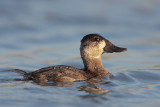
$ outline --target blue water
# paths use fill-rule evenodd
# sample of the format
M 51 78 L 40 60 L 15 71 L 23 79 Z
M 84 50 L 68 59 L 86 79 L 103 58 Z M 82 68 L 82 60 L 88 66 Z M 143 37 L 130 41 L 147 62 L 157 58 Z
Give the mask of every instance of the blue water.
M 75 0 L 69 0 L 65 1 L 59 0 L 0 0 L 0 81 L 0 107 L 33 107 L 37 106 L 42 107 L 51 107 L 55 106 L 62 107 L 107 107 L 105 106 L 114 107 L 159 107 L 160 105 L 159 99 L 160 99 L 160 41 L 160 0 L 136 0 L 132 1 L 124 0 L 83 0 L 79 1 Z M 79 48 L 80 42 L 83 36 L 90 33 L 98 33 L 108 39 L 115 44 L 119 46 L 128 48 L 128 51 L 123 53 L 103 54 L 102 58 L 104 67 L 115 76 L 114 78 L 105 80 L 98 83 L 76 82 L 63 85 L 55 85 L 51 84 L 47 86 L 43 84 L 37 84 L 31 81 L 16 81 L 17 77 L 20 79 L 24 77 L 12 72 L 5 72 L 9 69 L 20 69 L 31 72 L 44 67 L 61 64 L 70 65 L 79 68 L 83 68 L 83 64 L 80 58 Z

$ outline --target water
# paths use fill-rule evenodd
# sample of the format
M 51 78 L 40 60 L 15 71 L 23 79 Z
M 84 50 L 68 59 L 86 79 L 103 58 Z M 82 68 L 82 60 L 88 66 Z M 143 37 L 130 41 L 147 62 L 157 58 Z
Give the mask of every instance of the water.
M 102 107 L 110 106 L 119 107 L 144 107 L 142 106 L 151 107 L 156 107 L 160 106 L 159 98 L 160 98 L 160 53 L 160 6 L 160 0 L 136 0 L 132 1 L 124 0 L 103 0 L 99 1 L 95 0 L 83 0 L 79 1 L 71 0 L 66 1 L 58 0 L 40 0 L 36 1 L 26 0 L 0 0 L 0 50 L 1 48 L 0 57 L 0 107 L 33 107 L 37 106 L 41 107 L 45 106 L 50 107 L 56 106 L 61 107 L 79 107 L 83 106 Z M 99 33 L 108 39 L 116 45 L 128 48 L 128 52 L 122 53 L 106 54 L 102 55 L 104 67 L 115 76 L 114 78 L 105 80 L 97 83 L 88 83 L 84 81 L 67 84 L 61 84 L 57 86 L 56 84 L 49 84 L 46 86 L 43 84 L 37 84 L 31 81 L 18 81 L 14 79 L 21 79 L 21 76 L 11 72 L 5 72 L 9 69 L 21 69 L 30 72 L 45 67 L 53 65 L 64 64 L 80 68 L 84 68 L 80 58 L 79 47 L 81 38 L 88 33 Z

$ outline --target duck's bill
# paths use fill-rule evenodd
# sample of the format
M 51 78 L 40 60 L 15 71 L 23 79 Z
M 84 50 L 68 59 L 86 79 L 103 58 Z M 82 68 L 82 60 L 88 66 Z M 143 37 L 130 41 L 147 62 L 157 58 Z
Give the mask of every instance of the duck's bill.
M 116 46 L 110 42 L 108 41 L 106 41 L 106 46 L 104 48 L 104 52 L 110 53 L 117 52 L 122 52 L 127 51 L 127 48 L 124 48 Z

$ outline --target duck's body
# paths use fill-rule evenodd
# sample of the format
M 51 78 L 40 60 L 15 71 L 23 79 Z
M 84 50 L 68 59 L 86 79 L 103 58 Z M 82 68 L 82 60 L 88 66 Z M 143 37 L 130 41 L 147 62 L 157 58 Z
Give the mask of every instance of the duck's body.
M 80 49 L 81 57 L 83 61 L 85 67 L 84 70 L 79 69 L 69 66 L 64 65 L 60 65 L 49 67 L 43 68 L 36 71 L 35 72 L 27 73 L 23 71 L 19 70 L 13 70 L 16 72 L 24 76 L 26 80 L 40 81 L 53 82 L 71 82 L 76 81 L 87 80 L 93 78 L 101 78 L 106 75 L 110 77 L 113 76 L 108 72 L 107 72 L 103 66 L 101 59 L 101 54 L 105 52 L 111 53 L 114 52 L 120 52 L 128 50 L 125 48 L 121 48 L 114 45 L 106 39 L 101 36 L 97 34 L 88 34 L 90 35 L 86 35 L 81 41 L 81 45 Z
M 48 82 L 48 81 L 67 82 L 79 81 L 88 79 L 86 77 L 86 73 L 82 70 L 69 66 L 63 65 L 56 65 L 58 66 L 53 66 L 40 69 L 34 72 L 32 72 L 27 74 L 28 79 L 33 80 L 40 81 L 44 81 Z

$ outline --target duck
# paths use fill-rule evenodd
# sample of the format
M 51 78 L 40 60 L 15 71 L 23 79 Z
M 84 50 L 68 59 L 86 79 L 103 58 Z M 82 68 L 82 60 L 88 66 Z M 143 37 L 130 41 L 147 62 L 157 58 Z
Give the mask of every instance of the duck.
M 11 70 L 23 76 L 24 78 L 24 80 L 30 80 L 38 82 L 63 82 L 65 83 L 79 81 L 84 81 L 88 80 L 92 78 L 103 78 L 104 76 L 113 77 L 113 75 L 106 70 L 103 66 L 101 56 L 104 53 L 123 52 L 128 50 L 125 48 L 119 47 L 111 43 L 111 42 L 100 35 L 98 34 L 88 34 L 82 38 L 80 48 L 80 54 L 84 65 L 84 69 L 79 69 L 71 66 L 65 65 L 58 65 L 42 68 L 33 72 L 30 72 L 28 73 L 22 70 L 17 69 Z

